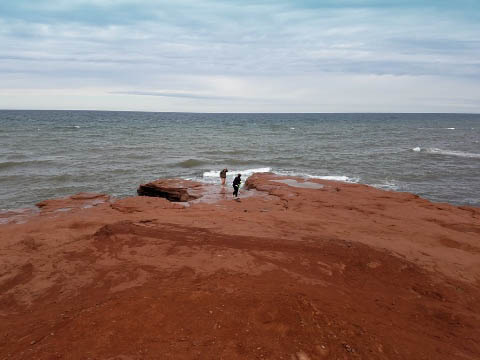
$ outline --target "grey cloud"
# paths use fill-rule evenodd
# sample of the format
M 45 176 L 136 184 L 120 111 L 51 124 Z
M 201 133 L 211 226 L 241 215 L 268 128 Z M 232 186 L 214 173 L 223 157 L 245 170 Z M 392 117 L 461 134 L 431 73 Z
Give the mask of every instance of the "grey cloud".
M 356 74 L 394 75 L 401 76 L 407 75 L 414 76 L 438 76 L 455 77 L 480 78 L 480 62 L 464 63 L 454 64 L 422 61 L 416 61 L 413 59 L 409 61 L 375 60 L 353 61 L 342 59 L 337 60 L 321 61 L 317 62 L 317 69 L 326 72 L 342 72 Z
M 277 76 L 328 72 L 333 73 L 391 75 L 429 75 L 478 78 L 480 72 L 478 26 L 473 23 L 467 27 L 452 20 L 449 27 L 438 28 L 435 12 L 418 15 L 414 10 L 418 7 L 413 0 L 396 2 L 398 9 L 395 13 L 386 11 L 385 2 L 375 1 L 344 0 L 283 2 L 279 1 L 205 1 L 199 2 L 180 0 L 175 3 L 164 1 L 117 1 L 41 0 L 33 1 L 3 1 L 0 5 L 2 56 L 0 60 L 0 72 L 44 75 L 44 81 L 68 83 L 69 78 L 73 87 L 83 85 L 88 80 L 99 84 L 143 88 L 157 88 L 163 75 Z M 136 95 L 179 97 L 177 93 L 158 95 L 137 93 Z M 463 31 L 455 32 L 455 25 L 461 26 Z M 419 17 L 423 21 L 421 26 L 415 22 Z M 427 5 L 432 7 L 435 2 L 430 0 Z
M 67 57 L 36 56 L 4 56 L 0 55 L 0 61 L 5 60 L 11 60 L 29 62 L 40 62 L 45 64 L 49 62 L 72 63 L 79 63 L 118 64 L 137 64 L 144 61 L 137 59 L 118 59 L 96 58 Z
M 125 95 L 151 96 L 166 97 L 178 98 L 201 99 L 214 100 L 237 101 L 254 101 L 256 102 L 261 101 L 265 101 L 265 99 L 252 98 L 235 96 L 219 96 L 215 95 L 199 94 L 184 92 L 173 92 L 151 91 L 136 91 L 132 90 L 130 91 L 115 91 L 109 92 L 110 94 Z

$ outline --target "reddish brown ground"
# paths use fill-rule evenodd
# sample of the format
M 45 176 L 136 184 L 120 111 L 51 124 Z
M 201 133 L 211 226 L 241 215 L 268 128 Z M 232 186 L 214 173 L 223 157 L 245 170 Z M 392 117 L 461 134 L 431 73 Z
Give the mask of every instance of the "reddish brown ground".
M 365 186 L 321 181 L 322 189 L 300 188 L 274 181 L 282 178 L 261 174 L 249 179 L 250 191 L 242 190 L 239 202 L 230 199 L 230 189 L 210 188 L 209 203 L 195 202 L 187 207 L 158 198 L 135 197 L 109 202 L 90 194 L 70 199 L 43 202 L 40 215 L 13 217 L 11 222 L 0 226 L 0 359 L 339 359 L 480 359 L 480 209 L 433 203 L 410 194 L 379 191 Z M 212 192 L 218 192 L 219 202 L 212 202 Z

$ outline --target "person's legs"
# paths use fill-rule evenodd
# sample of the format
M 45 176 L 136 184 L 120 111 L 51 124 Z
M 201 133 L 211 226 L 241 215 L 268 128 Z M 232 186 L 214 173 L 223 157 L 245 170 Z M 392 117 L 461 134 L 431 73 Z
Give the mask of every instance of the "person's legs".
M 237 185 L 238 186 L 234 186 L 234 189 L 233 196 L 237 197 L 238 196 L 238 192 L 239 186 Z
M 222 177 L 221 180 L 222 185 L 225 185 L 226 178 Z

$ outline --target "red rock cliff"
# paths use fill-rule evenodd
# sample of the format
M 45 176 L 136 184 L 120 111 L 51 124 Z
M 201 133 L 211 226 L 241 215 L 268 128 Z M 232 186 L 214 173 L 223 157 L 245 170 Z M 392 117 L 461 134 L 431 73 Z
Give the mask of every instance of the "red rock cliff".
M 43 203 L 42 212 L 14 219 L 0 228 L 0 359 L 221 359 L 480 359 L 480 317 L 480 209 L 429 202 L 412 194 L 388 192 L 361 185 L 256 174 L 248 179 L 238 201 L 232 200 L 230 187 L 205 186 L 208 201 L 196 200 L 186 206 L 156 197 L 132 197 L 116 201 L 90 194 Z

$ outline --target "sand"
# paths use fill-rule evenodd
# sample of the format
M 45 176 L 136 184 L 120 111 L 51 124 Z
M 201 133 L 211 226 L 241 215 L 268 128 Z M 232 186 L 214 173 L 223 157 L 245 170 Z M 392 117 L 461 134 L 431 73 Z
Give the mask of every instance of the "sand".
M 480 209 L 433 203 L 412 194 L 383 191 L 362 185 L 255 173 L 240 191 L 240 201 L 232 200 L 230 188 L 219 185 L 206 186 L 205 198 L 186 203 L 174 203 L 161 198 L 135 197 L 117 200 L 98 194 L 85 194 L 42 202 L 39 211 L 5 215 L 0 226 L 0 359 L 420 359 L 480 359 Z

